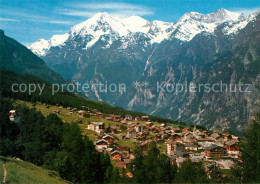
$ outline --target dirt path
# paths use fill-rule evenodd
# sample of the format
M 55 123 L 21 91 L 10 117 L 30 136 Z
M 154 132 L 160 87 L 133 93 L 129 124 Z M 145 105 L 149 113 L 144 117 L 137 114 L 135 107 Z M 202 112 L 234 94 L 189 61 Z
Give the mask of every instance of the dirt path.
M 6 181 L 7 171 L 5 167 L 5 164 L 3 164 L 3 181 L 2 179 L 3 184 L 6 184 Z

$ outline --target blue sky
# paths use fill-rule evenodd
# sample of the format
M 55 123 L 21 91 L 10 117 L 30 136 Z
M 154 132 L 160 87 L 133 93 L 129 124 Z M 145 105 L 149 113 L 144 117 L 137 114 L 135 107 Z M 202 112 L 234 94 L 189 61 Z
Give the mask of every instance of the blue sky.
M 0 29 L 4 30 L 5 34 L 13 38 L 26 45 L 34 42 L 41 38 L 48 39 L 55 34 L 62 34 L 69 30 L 72 26 L 89 18 L 98 12 L 107 12 L 113 15 L 124 17 L 134 15 L 138 15 L 150 21 L 155 20 L 174 22 L 180 18 L 185 13 L 194 11 L 206 14 L 213 12 L 218 9 L 223 8 L 231 11 L 248 13 L 260 8 L 260 0 L 129 0 L 111 1 L 105 0 L 101 1 L 95 0 L 74 0 L 22 0 L 0 0 Z

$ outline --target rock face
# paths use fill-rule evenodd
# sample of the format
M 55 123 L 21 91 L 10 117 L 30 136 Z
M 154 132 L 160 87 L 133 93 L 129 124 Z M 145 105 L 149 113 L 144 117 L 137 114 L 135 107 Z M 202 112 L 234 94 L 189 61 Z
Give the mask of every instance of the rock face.
M 83 83 L 95 84 L 101 82 L 105 84 L 118 84 L 125 83 L 127 92 L 113 92 L 96 90 L 86 93 L 87 97 L 105 101 L 111 104 L 129 109 L 141 111 L 155 115 L 199 124 L 209 127 L 238 130 L 242 130 L 247 123 L 250 117 L 259 107 L 259 92 L 260 66 L 259 61 L 260 35 L 260 28 L 258 12 L 246 16 L 221 9 L 206 15 L 194 12 L 187 13 L 175 23 L 169 23 L 158 21 L 149 22 L 140 17 L 136 16 L 125 19 L 114 17 L 106 13 L 99 13 L 86 21 L 72 27 L 70 31 L 63 35 L 55 35 L 48 41 L 42 39 L 29 46 L 32 51 L 42 57 L 51 68 L 60 73 L 64 77 Z M 233 93 L 236 85 L 239 90 L 239 84 L 244 89 Z M 180 86 L 188 86 L 189 90 L 180 90 Z M 217 91 L 221 86 L 222 92 Z M 203 86 L 198 90 L 199 85 Z M 250 85 L 248 90 L 246 85 Z

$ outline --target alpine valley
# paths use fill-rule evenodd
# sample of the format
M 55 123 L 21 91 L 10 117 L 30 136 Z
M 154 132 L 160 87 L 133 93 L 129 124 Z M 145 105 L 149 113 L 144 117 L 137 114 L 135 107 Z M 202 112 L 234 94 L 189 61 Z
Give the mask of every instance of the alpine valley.
M 126 109 L 144 112 L 153 115 L 205 126 L 209 128 L 215 128 L 230 129 L 234 131 L 242 131 L 247 124 L 251 116 L 258 111 L 260 103 L 260 18 L 259 11 L 248 15 L 236 13 L 224 9 L 220 9 L 212 13 L 206 15 L 195 12 L 186 13 L 175 23 L 156 21 L 150 22 L 138 16 L 132 16 L 128 18 L 120 18 L 104 13 L 98 13 L 88 20 L 74 26 L 66 33 L 62 35 L 55 35 L 49 40 L 41 39 L 27 47 L 44 60 L 50 68 L 59 73 L 65 78 L 82 83 L 107 83 L 126 84 L 126 93 L 101 92 L 97 91 L 85 94 L 88 98 L 101 100 L 115 106 L 119 106 Z M 232 92 L 228 90 L 220 92 L 213 92 L 184 90 L 180 92 L 174 92 L 163 89 L 171 84 L 184 84 L 193 85 L 206 84 L 213 85 L 220 82 L 234 86 L 238 84 L 249 84 L 248 92 Z M 158 91 L 158 83 L 162 84 Z M 139 85 L 133 85 L 136 81 Z

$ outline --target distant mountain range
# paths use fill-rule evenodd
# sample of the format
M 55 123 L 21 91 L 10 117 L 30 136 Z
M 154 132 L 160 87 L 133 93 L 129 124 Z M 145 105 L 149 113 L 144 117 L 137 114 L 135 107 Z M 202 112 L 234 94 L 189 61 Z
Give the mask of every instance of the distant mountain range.
M 104 101 L 114 105 L 155 115 L 199 124 L 211 128 L 220 128 L 241 131 L 245 126 L 253 113 L 259 109 L 260 99 L 259 87 L 260 73 L 259 57 L 260 53 L 260 27 L 258 11 L 247 16 L 222 9 L 220 9 L 212 13 L 205 15 L 195 12 L 186 13 L 175 23 L 170 23 L 159 21 L 150 22 L 138 16 L 134 16 L 127 18 L 120 18 L 112 16 L 107 13 L 99 13 L 87 20 L 74 26 L 66 33 L 62 35 L 55 35 L 49 40 L 41 39 L 27 47 L 45 61 L 49 67 L 61 74 L 64 78 L 71 79 L 82 83 L 86 82 L 93 83 L 101 82 L 114 83 L 125 83 L 127 87 L 127 93 L 103 93 L 99 91 L 87 93 L 87 97 Z M 251 93 L 234 93 L 228 92 L 218 93 L 202 91 L 198 92 L 183 91 L 178 94 L 157 89 L 157 81 L 165 86 L 178 83 L 183 84 L 203 84 L 207 83 L 211 85 L 222 81 L 228 84 L 249 83 Z M 145 88 L 132 85 L 136 81 L 149 84 Z

